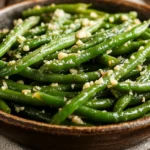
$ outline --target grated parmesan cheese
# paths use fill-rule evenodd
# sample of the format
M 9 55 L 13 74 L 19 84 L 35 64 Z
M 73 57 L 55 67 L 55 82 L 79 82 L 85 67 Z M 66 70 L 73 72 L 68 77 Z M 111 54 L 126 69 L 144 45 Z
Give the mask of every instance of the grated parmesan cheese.
M 58 55 L 58 59 L 61 60 L 66 57 L 68 56 L 68 54 L 63 52 L 59 52 Z
M 54 87 L 58 87 L 58 83 L 52 83 L 51 86 Z
M 23 47 L 23 51 L 29 51 L 30 49 L 31 48 L 27 45 L 24 45 Z
M 90 17 L 95 18 L 99 17 L 98 16 L 96 12 L 91 12 L 90 15 Z
M 72 118 L 72 122 L 75 123 L 80 124 L 84 124 L 84 123 L 80 117 L 78 116 L 73 116 Z
M 98 84 L 103 84 L 104 82 L 103 78 L 102 77 L 94 82 L 96 83 L 94 84 L 100 85 Z
M 83 86 L 82 90 L 83 88 L 83 90 L 89 88 L 90 87 L 90 83 L 88 82 L 86 82 Z
M 23 92 L 22 93 L 25 95 L 29 94 L 30 92 L 31 94 L 31 90 L 25 89 L 21 91 Z
M 79 72 L 75 69 L 71 69 L 69 70 L 71 74 L 77 74 Z

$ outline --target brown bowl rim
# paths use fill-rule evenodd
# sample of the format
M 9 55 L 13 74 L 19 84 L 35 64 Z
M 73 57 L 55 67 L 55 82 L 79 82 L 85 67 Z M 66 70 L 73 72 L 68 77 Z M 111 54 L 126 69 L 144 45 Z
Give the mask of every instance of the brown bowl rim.
M 127 130 L 130 131 L 136 130 L 150 126 L 150 117 L 145 117 L 131 121 L 120 123 L 107 125 L 91 126 L 85 127 L 75 126 L 55 125 L 51 124 L 43 123 L 36 121 L 30 120 L 15 116 L 15 115 L 5 113 L 5 112 L 0 111 L 0 122 L 4 123 L 11 126 L 15 126 L 23 129 L 30 130 L 47 134 L 69 135 L 74 135 L 79 136 L 83 135 L 88 136 L 89 134 L 92 135 L 96 135 L 110 133 L 119 133 L 121 130 L 122 132 Z M 46 2 L 49 0 L 38 0 L 30 1 L 31 0 L 23 2 L 14 4 L 1 9 L 0 8 L 0 13 L 3 13 L 9 9 L 14 7 L 18 7 L 27 4 L 32 4 L 38 2 Z M 137 5 L 138 7 L 142 7 L 145 9 L 146 9 L 150 10 L 150 6 L 149 6 L 145 4 L 141 4 L 127 1 L 116 1 L 117 4 L 130 5 Z M 100 1 L 104 1 L 108 3 L 113 1 L 109 0 L 98 0 Z

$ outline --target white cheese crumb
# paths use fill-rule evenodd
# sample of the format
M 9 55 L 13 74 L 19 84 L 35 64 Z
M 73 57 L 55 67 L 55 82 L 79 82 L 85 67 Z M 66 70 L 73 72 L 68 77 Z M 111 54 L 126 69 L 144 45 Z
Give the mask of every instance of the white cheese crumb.
M 71 88 L 74 89 L 75 85 L 76 84 L 71 84 Z
M 58 55 L 58 59 L 61 60 L 66 57 L 68 56 L 68 54 L 63 52 L 59 52 Z
M 65 96 L 64 99 L 65 103 L 67 100 L 67 98 Z
M 81 54 L 81 51 L 78 50 L 77 53 L 80 54 Z
M 81 40 L 77 40 L 76 45 L 81 46 L 79 45 L 83 45 L 83 42 Z
M 10 61 L 9 60 L 8 65 L 13 65 L 17 62 L 14 60 Z
M 115 21 L 114 18 L 115 17 L 110 17 L 109 20 L 110 23 L 113 23 Z
M 5 79 L 9 79 L 9 76 L 5 76 Z
M 95 18 L 99 17 L 98 16 L 96 12 L 91 12 L 90 15 L 90 17 Z
M 111 85 L 114 86 L 118 84 L 118 81 L 113 78 L 111 78 L 110 81 Z
M 133 92 L 131 91 L 129 91 L 129 95 L 133 95 Z
M 33 8 L 38 10 L 41 9 L 41 6 L 39 5 L 37 5 Z
M 129 19 L 128 15 L 123 14 L 121 17 L 122 22 L 123 21 L 127 21 Z
M 24 84 L 24 81 L 22 80 L 18 80 L 17 83 L 22 84 Z
M 105 53 L 109 54 L 112 53 L 112 50 L 109 50 Z
M 140 51 L 144 49 L 144 46 L 140 46 L 139 48 L 139 52 Z
M 20 58 L 22 58 L 21 53 L 17 53 L 16 55 L 15 53 L 15 57 L 19 59 Z
M 90 23 L 89 19 L 85 18 L 84 18 L 81 23 L 82 23 L 82 26 L 89 26 Z
M 73 29 L 76 27 L 75 24 L 71 23 L 73 24 L 70 24 L 70 28 Z
M 134 60 L 135 58 L 135 56 L 133 54 L 130 58 Z
M 25 89 L 21 91 L 23 92 L 22 93 L 25 95 L 29 94 L 30 92 L 31 94 L 31 90 Z
M 45 112 L 44 108 L 41 112 L 44 114 Z
M 141 24 L 141 21 L 140 20 L 136 18 L 135 20 L 134 18 L 134 23 L 137 24 Z
M 65 14 L 64 10 L 60 9 L 56 9 L 54 13 L 54 16 L 59 18 L 60 17 L 64 17 L 65 15 Z
M 31 48 L 27 45 L 24 45 L 23 47 L 23 51 L 29 51 L 30 49 Z
M 80 38 L 78 39 L 85 38 L 91 36 L 91 34 L 83 29 L 81 30 L 76 33 L 76 38 Z
M 100 70 L 100 72 L 102 76 L 103 77 L 107 75 L 107 72 L 103 70 Z
M 83 86 L 82 90 L 83 88 L 83 90 L 89 88 L 90 87 L 90 83 L 88 82 L 86 82 Z
M 16 20 L 15 19 L 13 23 L 15 24 L 13 25 L 19 25 L 23 23 L 23 20 L 20 18 Z
M 121 68 L 121 66 L 120 65 L 116 65 L 114 68 L 114 70 L 115 70 L 119 71 Z
M 71 74 L 77 74 L 79 72 L 75 69 L 71 69 L 69 70 Z
M 17 38 L 17 40 L 20 44 L 24 42 L 26 39 L 24 36 L 19 35 Z
M 66 102 L 66 106 L 67 105 L 71 103 L 71 100 L 70 100 Z
M 140 65 L 137 66 L 138 71 L 142 71 L 142 68 L 144 68 Z
M 107 73 L 108 76 L 112 74 L 113 72 L 113 70 L 108 70 Z
M 49 6 L 54 7 L 57 5 L 54 3 L 53 3 Z
M 54 87 L 58 87 L 58 83 L 52 83 L 51 86 Z
M 48 29 L 51 30 L 55 30 L 59 28 L 58 25 L 49 23 L 48 25 Z
M 6 82 L 5 81 L 5 80 L 2 81 L 3 87 L 2 85 L 1 89 L 4 90 L 8 89 L 8 86 Z
M 26 108 L 24 107 L 15 107 L 15 110 L 18 114 L 21 110 L 22 111 Z
M 33 91 L 40 91 L 41 89 L 41 87 L 39 86 L 34 86 L 33 89 Z
M 129 63 L 129 60 L 127 59 L 123 62 L 125 63 Z
M 146 101 L 145 97 L 142 97 L 142 102 L 144 103 Z
M 75 123 L 80 124 L 84 124 L 84 123 L 80 117 L 78 116 L 73 116 L 72 118 L 72 122 Z
M 103 84 L 104 82 L 103 78 L 102 77 L 94 82 L 96 83 L 94 84 L 100 85 L 98 84 Z

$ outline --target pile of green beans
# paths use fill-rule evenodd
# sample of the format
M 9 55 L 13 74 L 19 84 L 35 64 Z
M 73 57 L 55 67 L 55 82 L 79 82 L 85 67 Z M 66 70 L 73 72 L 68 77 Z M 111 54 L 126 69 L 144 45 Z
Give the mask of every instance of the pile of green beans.
M 147 116 L 150 112 L 150 67 L 149 63 L 150 53 L 150 20 L 141 22 L 138 16 L 137 12 L 121 13 L 116 13 L 112 14 L 98 10 L 93 9 L 91 4 L 79 3 L 75 4 L 52 4 L 48 6 L 36 6 L 23 11 L 22 18 L 15 19 L 13 29 L 1 29 L 0 32 L 0 87 L 0 110 L 24 118 L 52 124 L 58 124 L 70 126 L 94 126 L 129 121 Z

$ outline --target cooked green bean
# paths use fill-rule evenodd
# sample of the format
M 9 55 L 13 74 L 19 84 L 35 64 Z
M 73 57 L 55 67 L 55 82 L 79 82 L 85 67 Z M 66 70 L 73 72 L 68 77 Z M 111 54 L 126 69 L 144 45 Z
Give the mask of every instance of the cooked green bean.
M 114 70 L 114 72 L 109 76 L 104 77 L 101 82 L 101 85 L 98 81 L 98 84 L 95 84 L 90 87 L 87 89 L 82 91 L 80 94 L 73 98 L 69 104 L 64 106 L 62 110 L 55 115 L 52 119 L 52 123 L 57 124 L 59 124 L 64 120 L 71 114 L 80 107 L 80 106 L 97 93 L 103 90 L 108 86 L 110 87 L 118 83 L 117 81 L 123 77 L 123 76 L 127 74 L 134 68 L 139 64 L 143 63 L 148 55 L 150 51 L 150 43 L 148 43 L 145 47 L 145 48 L 140 51 L 137 52 L 133 54 L 127 62 L 123 63 L 119 70 Z M 108 85 L 111 84 L 110 86 Z M 134 60 L 133 58 L 134 56 Z
M 37 16 L 37 17 L 32 16 L 32 17 L 27 18 L 24 22 L 19 25 L 16 26 L 8 35 L 1 44 L 0 47 L 0 57 L 2 57 L 11 47 L 17 40 L 17 38 L 27 32 L 29 29 L 39 23 L 40 19 L 41 18 Z M 21 42 L 22 40 L 22 38 L 20 37 Z
M 71 13 L 78 13 L 83 12 L 91 5 L 89 4 L 82 3 L 78 3 L 76 4 L 60 4 L 54 5 L 56 4 L 47 6 L 40 7 L 42 6 L 36 6 L 33 8 L 32 9 L 30 8 L 24 11 L 23 12 L 22 14 L 24 18 L 25 17 L 36 15 L 39 15 L 45 13 L 53 12 L 57 9 L 62 9 L 66 12 Z
M 150 20 L 144 21 L 143 23 L 139 20 L 137 12 L 121 12 L 112 14 L 98 10 L 92 9 L 91 4 L 79 3 L 74 4 L 52 4 L 48 6 L 36 6 L 23 11 L 22 16 L 27 19 L 14 20 L 14 25 L 9 29 L 4 28 L 0 30 L 0 110 L 24 118 L 52 124 L 58 124 L 68 126 L 86 126 L 101 125 L 128 121 L 140 118 L 149 114 L 150 110 L 150 67 L 149 63 L 150 49 L 150 27 Z
M 11 109 L 6 103 L 6 102 L 0 99 L 0 110 L 2 110 L 2 111 L 7 113 L 11 113 Z
M 43 122 L 49 123 L 51 120 L 51 115 L 47 113 L 43 110 L 38 110 L 38 109 L 27 106 L 24 106 L 13 103 L 10 103 L 10 107 L 12 108 L 13 112 L 13 114 L 18 115 L 22 117 L 26 117 L 25 118 L 38 121 Z
M 39 61 L 49 54 L 62 49 L 73 45 L 77 40 L 75 34 L 76 33 L 70 33 L 72 34 L 65 35 L 61 37 L 56 39 L 56 40 L 51 42 L 47 44 L 42 46 L 34 51 L 25 56 L 21 59 L 16 62 L 15 64 L 11 65 L 10 65 L 6 67 L 1 70 L 0 71 L 0 76 L 3 76 L 12 75 L 20 72 L 29 66 Z M 96 30 L 101 26 L 102 22 L 103 21 L 100 21 L 95 25 L 92 26 L 88 28 L 87 27 L 85 31 L 93 33 L 92 32 L 98 31 Z
M 61 60 L 58 61 L 57 59 L 56 61 L 49 63 L 51 64 L 44 65 L 46 66 L 42 68 L 44 69 L 45 67 L 45 70 L 49 70 L 53 72 L 60 72 L 64 70 L 70 69 L 71 68 L 75 68 L 73 67 L 78 66 L 83 63 L 97 56 L 106 52 L 106 51 L 111 49 L 122 44 L 123 44 L 129 40 L 133 39 L 137 37 L 142 33 L 145 31 L 148 26 L 149 23 L 144 23 L 135 27 L 129 31 L 122 33 L 116 36 L 111 39 L 109 39 L 100 44 L 97 45 L 93 47 L 89 48 L 85 51 L 80 54 L 72 55 L 70 55 Z
M 84 106 L 80 107 L 76 112 L 77 114 L 87 118 L 92 121 L 103 123 L 114 123 L 128 121 L 133 120 L 139 118 L 143 116 L 150 111 L 150 102 L 148 99 L 148 101 L 138 106 L 131 108 L 128 109 L 124 111 L 118 112 L 110 112 L 97 110 Z

